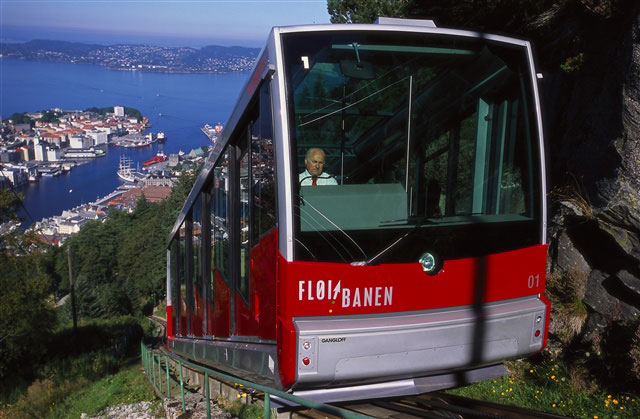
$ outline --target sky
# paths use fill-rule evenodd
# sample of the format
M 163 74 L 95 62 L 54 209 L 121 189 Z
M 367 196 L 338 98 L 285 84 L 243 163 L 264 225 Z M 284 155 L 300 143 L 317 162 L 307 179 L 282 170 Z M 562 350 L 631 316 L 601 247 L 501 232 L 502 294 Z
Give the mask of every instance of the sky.
M 0 0 L 0 42 L 24 42 L 34 39 L 48 39 L 103 44 L 107 45 L 119 43 L 198 47 L 212 45 L 262 47 L 271 27 L 301 24 L 329 23 L 326 0 L 18 0 Z

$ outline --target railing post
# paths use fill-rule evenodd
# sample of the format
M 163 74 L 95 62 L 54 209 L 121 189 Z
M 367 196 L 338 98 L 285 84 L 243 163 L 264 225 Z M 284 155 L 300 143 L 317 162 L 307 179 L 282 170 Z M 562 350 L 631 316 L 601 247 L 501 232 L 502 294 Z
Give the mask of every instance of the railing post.
M 157 387 L 156 379 L 155 362 L 155 355 L 152 351 L 151 356 L 152 364 L 152 368 L 153 384 L 156 389 Z
M 157 386 L 160 393 L 161 395 L 162 393 L 162 382 L 161 384 L 162 376 L 161 356 L 157 354 L 157 369 L 158 367 L 157 376 L 157 382 L 158 382 Z
M 209 376 L 207 371 L 206 370 L 204 375 L 205 379 L 205 390 L 206 396 L 207 410 L 207 419 L 210 419 L 211 415 L 210 402 L 209 381 Z
M 271 415 L 270 402 L 270 394 L 266 392 L 264 394 L 264 419 L 270 419 Z
M 180 373 L 180 383 L 181 393 L 182 405 L 182 409 L 183 413 L 186 412 L 185 404 L 184 391 L 184 385 L 182 367 L 182 361 L 179 361 Z
M 167 397 L 169 398 L 171 397 L 170 390 L 170 382 L 169 363 L 168 356 L 166 355 L 165 354 L 166 371 L 167 391 Z

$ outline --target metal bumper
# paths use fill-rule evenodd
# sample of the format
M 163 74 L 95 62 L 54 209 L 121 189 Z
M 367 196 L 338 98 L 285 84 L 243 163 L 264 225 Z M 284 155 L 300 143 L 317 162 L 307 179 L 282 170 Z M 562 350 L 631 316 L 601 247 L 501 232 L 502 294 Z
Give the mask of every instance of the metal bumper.
M 298 334 L 297 368 L 297 378 L 294 389 L 314 388 L 314 382 L 322 385 L 343 386 L 352 383 L 381 382 L 436 375 L 496 364 L 506 359 L 523 356 L 539 351 L 543 344 L 546 316 L 546 306 L 538 296 L 489 304 L 478 307 L 469 306 L 450 309 L 385 315 L 355 316 L 338 318 L 322 317 L 293 319 Z

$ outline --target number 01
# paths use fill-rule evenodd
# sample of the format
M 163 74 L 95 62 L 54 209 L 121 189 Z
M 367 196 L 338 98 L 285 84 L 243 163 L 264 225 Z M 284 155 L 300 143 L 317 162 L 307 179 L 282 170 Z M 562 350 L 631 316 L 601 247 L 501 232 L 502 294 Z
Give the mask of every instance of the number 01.
M 530 275 L 528 278 L 528 288 L 534 288 L 534 286 L 537 287 L 539 286 L 539 279 L 540 275 L 538 274 L 536 275 Z

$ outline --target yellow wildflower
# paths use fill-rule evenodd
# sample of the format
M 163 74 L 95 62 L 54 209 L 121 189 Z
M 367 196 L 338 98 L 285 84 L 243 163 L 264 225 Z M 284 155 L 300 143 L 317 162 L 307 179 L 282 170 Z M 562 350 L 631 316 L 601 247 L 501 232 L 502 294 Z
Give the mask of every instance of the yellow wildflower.
M 556 404 L 554 402 L 552 405 L 553 408 L 556 408 Z
M 617 399 L 613 399 L 613 403 L 617 405 L 619 403 Z

